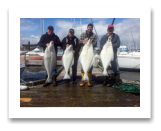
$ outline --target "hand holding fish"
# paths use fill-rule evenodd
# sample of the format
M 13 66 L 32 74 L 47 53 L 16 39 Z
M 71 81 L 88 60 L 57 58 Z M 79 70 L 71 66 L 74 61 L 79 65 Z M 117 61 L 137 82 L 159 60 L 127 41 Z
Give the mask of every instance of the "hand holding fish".
M 53 44 L 54 44 L 54 41 L 49 41 Z
M 83 44 L 86 44 L 88 40 L 88 38 L 87 38 L 83 40 Z

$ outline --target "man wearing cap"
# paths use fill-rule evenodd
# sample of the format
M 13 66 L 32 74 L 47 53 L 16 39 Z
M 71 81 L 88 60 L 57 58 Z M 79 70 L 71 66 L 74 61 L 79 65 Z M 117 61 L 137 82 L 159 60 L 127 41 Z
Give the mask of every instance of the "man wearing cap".
M 50 42 L 53 44 L 54 44 L 56 54 L 57 56 L 57 46 L 61 46 L 62 48 L 62 43 L 60 41 L 59 37 L 56 35 L 55 35 L 53 26 L 49 26 L 47 30 L 46 34 L 42 35 L 39 42 L 38 43 L 39 46 L 44 48 L 42 49 L 45 50 L 47 46 L 48 46 Z M 53 78 L 53 86 L 57 86 L 56 77 L 57 71 L 55 66 L 53 73 L 52 72 Z M 45 83 L 43 86 L 45 87 L 49 85 L 49 83 Z
M 77 84 L 76 81 L 77 67 L 77 63 L 79 55 L 79 49 L 78 44 L 79 40 L 78 39 L 74 34 L 74 29 L 69 29 L 69 32 L 67 36 L 63 38 L 62 43 L 63 49 L 65 52 L 66 47 L 70 45 L 73 45 L 73 49 L 74 59 L 74 65 L 72 67 L 72 72 L 73 84 Z M 69 83 L 69 80 L 66 80 L 67 83 Z M 68 73 L 70 74 L 70 69 Z
M 87 29 L 84 33 L 81 34 L 79 44 L 80 50 L 80 54 L 81 52 L 83 47 L 87 42 L 89 39 L 90 39 L 93 46 L 93 48 L 97 46 L 97 39 L 96 35 L 92 32 L 93 30 L 93 24 L 89 23 L 91 24 L 88 24 Z M 90 78 L 91 80 L 93 66 L 91 66 L 91 67 L 87 74 L 89 78 L 88 85 L 90 88 L 92 85 L 90 82 Z M 81 74 L 83 79 L 84 73 L 84 72 L 81 66 Z M 80 86 L 84 86 L 85 85 L 85 81 L 83 81 L 80 85 Z
M 120 46 L 120 39 L 118 35 L 114 33 L 113 34 L 114 28 L 115 27 L 111 24 L 110 24 L 107 29 L 107 34 L 106 34 L 101 38 L 100 45 L 101 49 L 102 49 L 107 40 L 110 39 L 112 43 L 114 55 L 114 59 L 111 63 L 112 69 L 115 74 L 115 82 L 117 86 L 119 86 L 119 82 L 120 76 L 119 66 L 117 56 L 117 48 L 121 47 Z M 109 83 L 108 82 L 107 76 L 104 76 L 104 81 L 103 86 L 105 86 Z

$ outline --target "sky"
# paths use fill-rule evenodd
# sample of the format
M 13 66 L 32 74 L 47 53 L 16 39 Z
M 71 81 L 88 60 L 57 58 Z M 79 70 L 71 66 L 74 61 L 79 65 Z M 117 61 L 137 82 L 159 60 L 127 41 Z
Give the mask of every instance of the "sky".
M 47 28 L 50 24 L 51 25 L 54 27 L 54 32 L 60 39 L 61 40 L 68 34 L 68 30 L 71 28 L 74 28 L 75 30 L 75 34 L 79 39 L 81 32 L 81 28 L 84 33 L 87 28 L 88 24 L 93 22 L 93 23 L 95 27 L 96 31 L 93 29 L 93 32 L 98 34 L 98 38 L 101 39 L 101 37 L 107 33 L 107 26 L 112 23 L 113 19 L 114 18 L 92 18 L 92 20 L 91 22 L 91 18 L 81 18 L 82 20 L 82 25 L 80 28 L 80 18 L 44 18 L 44 32 L 42 33 L 46 33 L 47 32 Z M 140 49 L 140 18 L 115 18 L 114 27 L 114 33 L 118 34 L 120 38 L 121 44 L 126 46 L 129 48 L 135 48 Z M 40 22 L 40 18 L 21 18 L 20 21 L 20 45 L 25 44 L 27 44 L 29 40 L 31 44 L 37 44 L 40 39 L 41 35 L 41 29 Z M 99 40 L 98 42 L 97 46 L 99 47 Z M 74 21 L 75 19 L 75 23 Z

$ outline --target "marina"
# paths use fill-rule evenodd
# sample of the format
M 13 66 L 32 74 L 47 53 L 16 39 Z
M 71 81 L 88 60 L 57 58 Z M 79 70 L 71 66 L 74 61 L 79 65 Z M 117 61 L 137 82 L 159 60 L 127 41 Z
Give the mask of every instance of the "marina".
M 20 107 L 140 107 L 140 49 L 137 49 L 137 43 L 139 42 L 134 41 L 133 34 L 129 26 L 134 46 L 129 45 L 130 41 L 126 41 L 126 46 L 122 44 L 120 47 L 120 40 L 117 34 L 113 33 L 114 29 L 113 23 L 114 25 L 115 17 L 112 22 L 108 27 L 108 33 L 112 31 L 112 35 L 108 36 L 108 40 L 106 34 L 102 37 L 103 42 L 100 41 L 95 27 L 93 24 L 92 18 L 90 18 L 91 23 L 87 26 L 88 32 L 87 34 L 87 30 L 83 35 L 82 28 L 82 20 L 80 17 L 80 24 L 79 28 L 81 36 L 79 40 L 74 39 L 75 36 L 68 40 L 69 34 L 71 35 L 72 31 L 74 36 L 75 22 L 75 17 L 72 27 L 69 31 L 68 37 L 65 37 L 64 41 L 60 42 L 59 37 L 54 34 L 49 34 L 54 30 L 53 26 L 48 26 L 48 32 L 43 35 L 44 30 L 43 23 L 45 19 L 41 18 L 41 38 L 38 44 L 30 44 L 30 40 L 27 44 L 23 44 L 20 48 Z M 81 45 L 77 42 L 82 40 L 81 44 L 85 44 L 79 56 L 78 66 L 75 62 L 74 53 L 77 53 L 76 46 Z M 94 41 L 84 39 L 88 37 L 88 36 L 93 29 L 94 29 L 96 35 L 92 34 L 90 37 Z M 72 76 L 72 67 L 76 71 L 74 72 L 78 74 Z M 104 70 L 102 74 L 102 70 L 103 66 L 106 70 L 108 67 L 108 71 Z M 70 77 L 67 72 L 70 69 Z M 84 72 L 83 74 L 81 71 L 81 66 Z M 57 72 L 55 72 L 55 67 L 57 68 Z M 54 76 L 50 74 L 54 72 Z M 74 43 L 69 43 L 73 40 Z M 57 49 L 57 54 L 54 53 Z M 116 69 L 112 71 L 113 67 Z M 66 81 L 62 79 L 68 79 Z M 103 43 L 105 45 L 100 45 Z M 114 62 L 112 65 L 112 60 Z M 140 34 L 139 39 L 140 41 Z M 99 45 L 98 47 L 97 42 Z

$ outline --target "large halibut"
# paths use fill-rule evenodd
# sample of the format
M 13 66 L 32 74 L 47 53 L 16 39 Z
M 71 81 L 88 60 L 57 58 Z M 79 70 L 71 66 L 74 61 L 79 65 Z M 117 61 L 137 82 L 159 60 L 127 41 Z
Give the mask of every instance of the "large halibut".
M 87 77 L 87 73 L 91 67 L 92 65 L 93 67 L 94 60 L 94 56 L 93 45 L 91 43 L 90 39 L 89 39 L 86 44 L 85 44 L 79 57 L 79 61 L 83 69 L 84 73 L 84 78 L 83 76 L 82 80 L 89 80 L 88 75 Z
M 113 61 L 114 57 L 113 49 L 111 40 L 109 38 L 103 47 L 102 52 L 101 50 L 100 56 L 102 63 L 102 65 L 104 69 L 103 74 L 104 76 L 108 76 L 107 69 L 111 61 Z
M 52 83 L 53 79 L 52 81 L 52 73 L 54 69 L 56 66 L 56 54 L 54 45 L 50 42 L 50 43 L 46 48 L 44 56 L 43 60 L 44 58 L 44 65 L 46 69 L 48 77 L 45 83 Z

